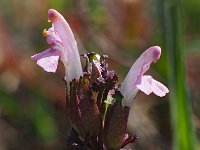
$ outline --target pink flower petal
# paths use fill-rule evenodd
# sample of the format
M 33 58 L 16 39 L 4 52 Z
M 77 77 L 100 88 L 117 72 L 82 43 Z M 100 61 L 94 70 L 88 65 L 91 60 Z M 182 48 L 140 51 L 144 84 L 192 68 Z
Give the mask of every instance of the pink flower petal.
M 145 51 L 141 55 L 135 62 L 132 66 L 126 77 L 119 90 L 122 94 L 124 96 L 123 103 L 124 104 L 128 106 L 135 97 L 138 91 L 138 89 L 136 86 L 141 79 L 143 75 L 149 68 L 151 64 L 151 63 L 155 62 L 154 63 L 160 58 L 161 52 L 161 48 L 158 46 L 154 46 L 149 48 Z M 144 85 L 142 89 L 148 94 L 149 93 L 150 95 L 152 89 L 150 89 L 148 88 L 149 84 L 148 82 L 143 83 L 148 85 Z M 146 86 L 148 87 L 145 87 Z
M 148 95 L 151 93 L 152 93 L 151 84 L 149 83 L 152 83 L 148 80 L 150 79 L 145 77 L 147 76 L 143 76 L 139 78 L 135 85 L 135 86 L 143 92 Z
M 166 95 L 166 93 L 170 92 L 169 91 L 168 88 L 161 83 L 157 81 L 150 76 L 145 75 L 143 76 L 142 76 L 141 80 L 136 85 L 136 87 L 146 94 L 148 95 L 153 92 L 155 94 L 158 96 L 162 97 Z
M 45 71 L 50 72 L 55 72 L 57 68 L 58 62 L 58 60 L 60 56 L 60 52 L 57 50 L 51 48 L 49 49 L 48 49 L 31 57 L 34 60 L 36 60 L 38 65 L 42 67 Z
M 153 79 L 152 88 L 153 93 L 157 95 L 158 96 L 162 97 L 166 95 L 169 91 L 168 88 L 161 83 Z
M 61 60 L 64 64 L 66 69 L 65 70 L 66 74 L 66 78 L 67 82 L 71 81 L 74 78 L 79 78 L 83 73 L 78 50 L 76 41 L 75 40 L 74 36 L 71 29 L 68 24 L 64 18 L 60 13 L 53 9 L 50 9 L 48 12 L 48 17 L 49 19 L 52 23 L 52 25 L 55 31 L 60 38 L 61 42 L 62 40 L 63 49 L 61 52 Z
M 139 89 L 140 90 L 144 92 L 144 93 L 148 95 L 153 92 L 156 95 L 161 97 L 166 95 L 169 91 L 163 84 L 155 80 L 150 76 L 143 76 L 145 72 L 149 69 L 150 65 L 154 62 L 154 63 L 159 59 L 161 54 L 161 50 L 160 47 L 156 46 L 154 46 L 149 48 L 144 52 L 142 54 L 135 62 L 132 66 L 126 77 L 124 81 L 119 89 L 122 94 L 124 97 L 122 102 L 123 106 L 130 106 L 131 103 L 134 99 Z
M 52 26 L 51 29 L 50 27 L 47 31 L 45 30 L 43 31 L 43 35 L 47 37 L 47 43 L 52 46 L 58 45 L 62 46 L 62 42 L 59 36 L 56 32 Z

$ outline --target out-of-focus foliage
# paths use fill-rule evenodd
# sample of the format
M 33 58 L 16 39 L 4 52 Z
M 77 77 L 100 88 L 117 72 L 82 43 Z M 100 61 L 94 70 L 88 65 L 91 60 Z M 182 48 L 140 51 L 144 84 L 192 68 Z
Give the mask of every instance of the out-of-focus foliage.
M 184 32 L 183 26 L 183 9 L 181 0 L 166 0 L 164 4 L 165 14 L 164 12 L 165 24 L 165 31 L 164 29 L 165 34 L 166 48 L 168 52 L 168 66 L 170 89 L 171 89 L 170 96 L 171 123 L 171 125 L 173 136 L 173 149 L 180 150 L 187 149 L 194 150 L 196 147 L 195 134 L 192 120 L 191 103 L 188 97 L 188 93 L 185 78 L 185 65 L 184 61 L 185 53 L 183 36 Z
M 0 149 L 4 150 L 11 149 L 19 149 L 23 150 L 32 149 L 63 149 L 70 129 L 65 110 L 65 86 L 62 80 L 65 71 L 60 64 L 56 74 L 46 73 L 31 60 L 30 56 L 48 47 L 42 34 L 43 29 L 47 28 L 51 25 L 47 21 L 47 12 L 49 8 L 55 8 L 64 16 L 71 26 L 77 40 L 79 49 L 81 54 L 91 51 L 109 55 L 109 61 L 111 68 L 117 71 L 123 79 L 134 60 L 148 47 L 159 44 L 162 48 L 162 53 L 161 60 L 150 70 L 153 75 L 160 79 L 160 81 L 167 83 L 167 65 L 165 43 L 164 39 L 165 35 L 164 24 L 164 5 L 163 1 L 155 0 L 60 0 L 36 0 L 32 1 L 22 0 L 0 0 L 0 136 Z M 172 145 L 169 110 L 169 102 L 167 98 L 159 99 L 152 95 L 147 99 L 142 93 L 138 93 L 133 105 L 132 113 L 129 118 L 129 132 L 136 134 L 141 138 L 132 147 L 136 149 L 165 150 L 171 149 Z M 193 105 L 193 119 L 198 137 L 200 128 L 200 85 L 200 50 L 200 27 L 200 0 L 185 0 L 183 5 L 185 18 L 185 29 L 184 38 L 186 45 L 186 57 L 184 58 L 186 63 L 186 80 L 190 93 L 190 100 Z

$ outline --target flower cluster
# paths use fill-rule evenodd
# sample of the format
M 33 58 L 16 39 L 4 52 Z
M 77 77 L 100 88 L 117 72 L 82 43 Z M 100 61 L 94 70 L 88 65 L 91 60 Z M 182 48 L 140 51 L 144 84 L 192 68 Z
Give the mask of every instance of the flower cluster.
M 119 78 L 117 73 L 108 69 L 108 65 L 105 60 L 107 56 L 101 56 L 95 53 L 90 53 L 82 55 L 86 61 L 85 69 L 82 70 L 80 58 L 76 42 L 73 34 L 68 24 L 61 14 L 55 10 L 51 9 L 48 12 L 48 18 L 52 23 L 52 27 L 42 33 L 46 36 L 47 42 L 51 47 L 43 52 L 37 54 L 31 57 L 38 62 L 36 63 L 48 72 L 56 72 L 59 58 L 62 61 L 65 67 L 65 77 L 67 97 L 67 111 L 73 130 L 68 144 L 69 149 L 97 149 L 101 150 L 106 149 L 118 149 L 122 148 L 131 142 L 135 142 L 136 136 L 131 136 L 126 133 L 127 123 L 130 106 L 139 90 L 148 95 L 153 93 L 160 97 L 164 96 L 169 92 L 168 88 L 148 75 L 143 75 L 150 67 L 151 63 L 155 62 L 160 58 L 161 52 L 160 47 L 156 46 L 151 47 L 141 54 L 141 56 L 136 60 L 122 84 L 118 85 Z

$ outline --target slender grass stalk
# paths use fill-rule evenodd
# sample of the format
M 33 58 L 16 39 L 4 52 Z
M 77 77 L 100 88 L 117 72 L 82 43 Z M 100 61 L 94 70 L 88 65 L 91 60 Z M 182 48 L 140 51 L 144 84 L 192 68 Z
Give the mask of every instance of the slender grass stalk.
M 171 120 L 173 135 L 173 150 L 195 150 L 195 139 L 194 128 L 192 122 L 191 102 L 188 96 L 186 83 L 184 65 L 185 65 L 184 58 L 184 48 L 183 35 L 184 31 L 182 3 L 181 0 L 165 0 L 164 7 L 165 13 L 164 17 L 165 23 L 165 30 L 166 48 L 168 52 L 169 75 L 170 87 L 170 100 L 171 116 Z

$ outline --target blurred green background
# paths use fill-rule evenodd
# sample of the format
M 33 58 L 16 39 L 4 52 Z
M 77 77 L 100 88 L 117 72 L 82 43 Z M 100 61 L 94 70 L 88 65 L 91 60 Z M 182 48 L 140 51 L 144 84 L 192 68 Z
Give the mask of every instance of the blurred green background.
M 44 29 L 48 29 L 51 25 L 47 20 L 47 13 L 48 9 L 53 8 L 59 11 L 66 19 L 70 25 L 75 35 L 78 45 L 80 54 L 94 51 L 100 54 L 106 54 L 110 57 L 109 61 L 110 67 L 118 72 L 122 82 L 132 64 L 139 55 L 150 46 L 159 45 L 162 49 L 162 55 L 160 60 L 147 72 L 170 88 L 170 94 L 163 98 L 160 98 L 153 95 L 148 96 L 139 92 L 133 104 L 129 119 L 128 132 L 139 135 L 139 140 L 128 148 L 139 150 L 165 150 L 178 149 L 185 150 L 200 149 L 199 139 L 200 133 L 200 33 L 200 0 L 194 0 L 176 1 L 168 0 L 56 0 L 33 0 L 0 0 L 0 150 L 25 150 L 29 149 L 40 150 L 61 150 L 65 148 L 66 142 L 70 129 L 70 125 L 67 119 L 65 108 L 65 86 L 63 81 L 64 71 L 62 64 L 58 67 L 56 74 L 46 73 L 31 60 L 31 55 L 44 50 L 48 47 L 45 39 L 41 34 Z

